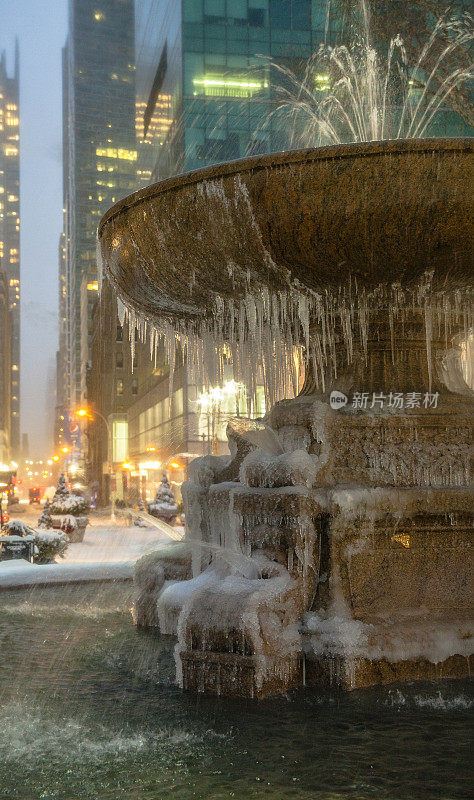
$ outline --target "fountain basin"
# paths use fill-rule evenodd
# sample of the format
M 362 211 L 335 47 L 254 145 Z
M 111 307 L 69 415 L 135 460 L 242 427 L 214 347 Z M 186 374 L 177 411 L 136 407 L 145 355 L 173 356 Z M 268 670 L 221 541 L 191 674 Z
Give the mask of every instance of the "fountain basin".
M 216 297 L 239 299 L 255 285 L 279 292 L 296 286 L 314 292 L 337 288 L 351 280 L 369 291 L 381 283 L 415 284 L 426 271 L 434 272 L 434 288 L 460 287 L 472 281 L 472 139 L 429 139 L 359 143 L 259 156 L 206 168 L 149 186 L 114 205 L 100 222 L 99 237 L 105 269 L 120 294 L 138 311 L 149 317 L 203 320 L 214 313 Z

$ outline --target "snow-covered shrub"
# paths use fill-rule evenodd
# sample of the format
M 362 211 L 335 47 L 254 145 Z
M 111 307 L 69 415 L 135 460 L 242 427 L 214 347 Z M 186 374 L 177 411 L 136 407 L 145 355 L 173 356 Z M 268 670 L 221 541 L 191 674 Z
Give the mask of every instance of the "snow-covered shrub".
M 56 515 L 68 515 L 79 516 L 85 514 L 88 509 L 88 505 L 85 499 L 81 496 L 70 494 L 69 497 L 56 501 L 53 500 L 50 509 L 51 514 Z
M 37 527 L 41 529 L 52 529 L 53 523 L 50 510 L 51 504 L 49 500 L 47 500 L 41 513 L 38 519 Z
M 52 562 L 56 556 L 63 558 L 69 543 L 69 538 L 65 533 L 53 530 L 42 530 L 40 531 L 35 531 L 35 543 L 37 550 L 36 562 L 42 564 Z
M 58 502 L 64 499 L 70 495 L 70 492 L 67 486 L 65 476 L 63 472 L 59 478 L 57 487 L 55 493 L 53 497 L 53 503 Z
M 168 522 L 174 520 L 178 512 L 178 507 L 176 504 L 166 475 L 163 475 L 162 481 L 156 492 L 154 500 L 150 503 L 148 508 L 151 515 Z
M 24 521 L 20 520 L 10 520 L 4 528 L 5 535 L 12 536 L 17 536 L 22 537 L 31 536 L 35 535 L 35 530 L 27 525 Z
M 81 496 L 72 494 L 67 487 L 64 475 L 63 473 L 59 479 L 57 489 L 49 509 L 50 514 L 55 515 L 68 515 L 79 516 L 85 514 L 89 507 L 85 499 Z

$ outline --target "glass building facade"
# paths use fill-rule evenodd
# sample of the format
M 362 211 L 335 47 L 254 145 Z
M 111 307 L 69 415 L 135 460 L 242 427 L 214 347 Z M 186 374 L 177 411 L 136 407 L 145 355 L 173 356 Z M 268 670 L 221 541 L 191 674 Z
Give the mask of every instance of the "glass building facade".
M 134 0 L 69 0 L 69 26 L 67 43 L 63 53 L 63 146 L 64 188 L 65 308 L 67 345 L 65 359 L 66 387 L 59 394 L 67 405 L 82 401 L 86 392 L 86 379 L 92 307 L 98 288 L 96 260 L 96 233 L 99 219 L 111 205 L 136 188 L 137 153 L 135 123 Z
M 282 94 L 273 87 L 285 85 L 285 77 L 276 65 L 301 75 L 308 58 L 317 52 L 320 45 L 355 40 L 354 25 L 338 14 L 338 6 L 325 0 L 136 0 L 137 102 L 137 130 L 140 142 L 139 169 L 141 180 L 145 183 L 221 161 L 288 148 L 288 125 L 283 123 L 282 116 L 270 116 Z M 463 136 L 472 132 L 460 116 L 447 109 L 441 110 L 425 132 L 427 136 Z M 319 86 L 315 75 L 314 92 L 323 91 L 329 87 L 324 80 Z M 353 2 L 355 17 L 360 11 L 358 3 Z M 412 101 L 417 102 L 415 86 Z
M 12 457 L 18 460 L 20 447 L 20 122 L 19 99 L 19 51 L 17 42 L 15 52 L 14 66 L 10 77 L 8 70 L 5 51 L 0 58 L 0 269 L 5 273 L 8 286 L 10 330 L 10 350 L 8 370 L 9 392 L 9 443 Z M 5 371 L 1 370 L 0 381 L 5 380 Z
M 157 179 L 217 162 L 242 157 L 249 153 L 262 153 L 283 148 L 287 140 L 279 125 L 265 124 L 274 105 L 271 86 L 274 81 L 274 61 L 296 71 L 318 47 L 334 35 L 334 25 L 328 25 L 326 0 L 137 0 L 137 127 L 141 144 L 139 165 L 144 180 Z

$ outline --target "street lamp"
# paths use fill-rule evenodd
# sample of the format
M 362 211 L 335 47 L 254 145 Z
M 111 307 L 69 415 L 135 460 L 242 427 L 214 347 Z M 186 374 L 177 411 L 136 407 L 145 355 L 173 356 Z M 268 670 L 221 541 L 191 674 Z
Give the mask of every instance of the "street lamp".
M 109 465 L 109 478 L 111 473 L 109 458 L 109 452 L 112 459 L 113 457 L 113 444 L 111 428 L 106 418 L 101 413 L 96 410 L 92 413 L 90 409 L 86 408 L 80 408 L 75 411 L 75 415 L 81 418 L 86 418 L 93 423 L 95 417 L 99 417 L 104 423 L 107 429 L 108 437 L 108 456 L 107 460 Z M 115 523 L 115 494 L 111 494 L 111 521 Z
M 3 493 L 3 488 L 7 488 L 8 484 L 3 482 L 0 482 L 0 531 L 3 525 L 3 511 L 2 507 Z

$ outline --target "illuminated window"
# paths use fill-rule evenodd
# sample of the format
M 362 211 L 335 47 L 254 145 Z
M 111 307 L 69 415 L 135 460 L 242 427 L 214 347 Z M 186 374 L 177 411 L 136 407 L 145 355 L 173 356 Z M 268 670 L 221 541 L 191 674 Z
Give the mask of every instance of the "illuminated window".
M 193 84 L 195 88 L 194 95 L 201 94 L 205 96 L 220 96 L 246 98 L 268 87 L 268 81 L 259 81 L 242 78 L 231 78 L 215 75 L 193 79 Z
M 123 381 L 122 379 L 118 379 L 116 383 L 116 394 L 118 395 L 122 395 L 123 393 Z
M 137 159 L 137 151 L 133 150 L 129 150 L 124 148 L 96 148 L 96 155 L 98 156 L 112 158 L 117 158 L 119 159 L 133 161 Z
M 87 285 L 87 289 L 90 291 L 98 291 L 98 281 L 92 281 L 94 282 L 89 282 Z
M 128 423 L 125 421 L 113 421 L 113 451 L 112 460 L 115 462 L 120 462 L 125 461 L 128 457 Z
M 97 21 L 101 21 L 105 20 L 105 14 L 103 11 L 97 10 L 94 13 L 94 19 Z

